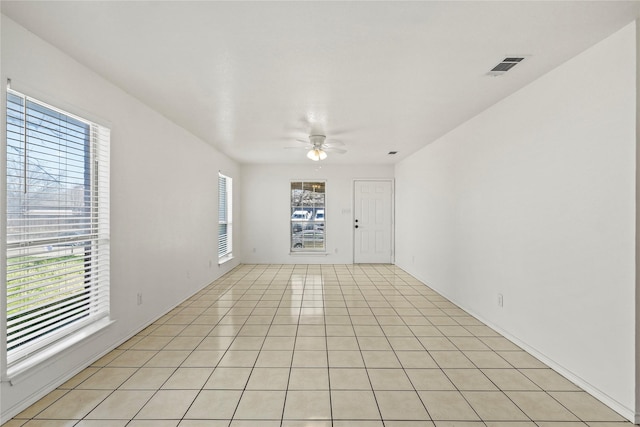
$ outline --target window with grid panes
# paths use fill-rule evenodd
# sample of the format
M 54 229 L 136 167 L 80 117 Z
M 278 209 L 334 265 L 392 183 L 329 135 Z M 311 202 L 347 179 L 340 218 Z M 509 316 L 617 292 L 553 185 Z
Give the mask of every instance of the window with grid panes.
M 3 282 L 6 300 L 3 350 L 7 373 L 28 365 L 71 338 L 86 335 L 88 328 L 108 322 L 109 306 L 109 129 L 105 128 L 14 91 L 7 89 L 6 122 L 6 273 Z
M 325 239 L 325 193 L 326 183 L 323 181 L 292 181 L 290 185 L 291 197 L 290 214 L 291 252 L 323 252 L 326 250 Z

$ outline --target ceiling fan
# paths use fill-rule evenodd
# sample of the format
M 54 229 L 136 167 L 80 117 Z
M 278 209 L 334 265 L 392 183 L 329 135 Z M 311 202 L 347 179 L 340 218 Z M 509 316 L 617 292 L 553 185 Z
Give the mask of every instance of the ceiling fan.
M 326 136 L 318 134 L 311 134 L 308 140 L 298 139 L 296 141 L 307 145 L 304 147 L 285 147 L 285 149 L 303 149 L 308 150 L 307 157 L 312 160 L 315 161 L 323 160 L 327 158 L 327 151 L 343 154 L 347 152 L 347 150 L 342 148 L 337 148 L 345 145 L 342 141 L 332 140 L 330 142 L 326 142 Z

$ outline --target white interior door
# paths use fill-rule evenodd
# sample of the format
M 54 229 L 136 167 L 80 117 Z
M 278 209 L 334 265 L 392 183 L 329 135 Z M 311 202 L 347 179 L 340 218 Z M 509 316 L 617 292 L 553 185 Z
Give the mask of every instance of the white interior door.
M 391 180 L 355 180 L 354 188 L 354 263 L 393 263 L 393 189 Z

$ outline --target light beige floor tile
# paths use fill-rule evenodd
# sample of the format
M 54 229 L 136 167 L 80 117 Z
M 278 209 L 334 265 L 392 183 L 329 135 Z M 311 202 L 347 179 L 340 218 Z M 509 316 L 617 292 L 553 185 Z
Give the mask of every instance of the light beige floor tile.
M 326 341 L 326 337 L 306 336 L 298 336 L 295 341 L 295 350 L 310 350 L 321 351 L 326 350 L 327 346 Z
M 83 419 L 73 427 L 124 427 L 127 425 L 131 426 L 132 424 L 129 423 L 129 420 L 93 420 Z M 175 424 L 171 427 L 175 427 Z
M 428 352 L 424 351 L 396 351 L 396 355 L 399 360 L 401 364 L 405 369 L 418 368 L 426 369 L 427 368 L 437 368 L 438 366 L 434 359 L 430 356 Z
M 96 367 L 88 367 L 67 381 L 58 388 L 61 389 L 72 389 L 100 370 L 100 368 Z
M 480 337 L 478 338 L 494 351 L 517 351 L 522 350 L 518 346 L 512 343 L 512 342 L 501 336 L 495 337 Z
M 146 336 L 139 341 L 130 348 L 136 350 L 160 350 L 164 347 L 171 341 L 172 337 L 162 336 Z
M 332 411 L 334 420 L 376 420 L 381 419 L 380 413 L 378 409 L 374 395 L 372 391 L 351 391 L 331 390 L 331 399 Z
M 136 372 L 137 368 L 114 368 L 106 367 L 101 369 L 85 381 L 78 385 L 76 389 L 103 389 L 112 390 L 117 388 Z
M 127 350 L 118 356 L 105 366 L 114 367 L 140 367 L 147 363 L 150 359 L 156 355 L 157 351 L 139 350 Z
M 368 351 L 371 350 L 380 350 L 391 351 L 392 349 L 387 338 L 383 336 L 378 337 L 376 336 L 358 336 L 357 339 L 360 349 Z
M 352 325 L 326 325 L 326 336 L 331 337 L 354 337 L 355 333 Z
M 177 427 L 180 423 L 176 420 L 133 420 L 128 424 L 125 425 L 128 427 Z
M 276 350 L 293 350 L 296 340 L 296 338 L 292 336 L 290 337 L 268 336 L 265 340 L 263 344 L 262 351 Z
M 529 354 L 523 351 L 498 351 L 497 353 L 508 362 L 513 366 L 517 368 L 547 368 L 547 366 Z
M 368 369 L 371 368 L 401 368 L 400 362 L 399 362 L 394 351 L 362 351 L 362 356 L 364 360 L 365 365 Z
M 480 419 L 476 413 L 467 402 L 460 392 L 456 391 L 419 391 L 418 394 L 425 406 L 428 412 L 433 420 L 453 420 L 457 421 L 476 420 Z
M 231 420 L 193 420 L 183 419 L 178 425 L 178 427 L 229 427 Z
M 281 424 L 280 421 L 264 420 L 232 420 L 230 426 L 231 427 L 280 427 Z
M 359 350 L 358 341 L 355 337 L 327 337 L 327 348 L 330 350 L 346 350 L 355 351 Z
M 403 369 L 366 369 L 374 391 L 383 390 L 414 390 L 414 389 Z
M 545 422 L 537 421 L 536 424 L 539 427 L 580 427 L 591 426 L 591 424 L 587 424 L 582 422 Z M 616 425 L 608 427 L 627 427 L 625 424 L 615 423 Z M 629 422 L 629 427 L 631 427 L 631 425 Z
M 331 414 L 330 396 L 328 390 L 322 391 L 291 391 L 287 392 L 284 413 L 284 419 L 313 420 L 331 420 Z
M 499 391 L 464 391 L 462 394 L 472 407 L 483 420 L 500 421 L 528 421 L 529 419 L 520 409 L 511 402 L 505 394 Z
M 374 392 L 383 420 L 426 420 L 430 418 L 420 399 L 415 391 L 383 391 L 375 390 Z
M 516 369 L 482 369 L 483 373 L 500 389 L 504 391 L 536 391 L 541 389 Z
M 226 336 L 209 336 L 202 339 L 202 340 L 196 349 L 199 350 L 227 350 L 233 341 L 234 337 Z
M 128 420 L 132 419 L 143 406 L 150 400 L 155 391 L 121 391 L 117 390 L 110 395 L 103 401 L 92 411 L 85 417 L 89 419 L 123 419 Z
M 293 354 L 292 367 L 328 367 L 327 356 L 327 352 L 323 351 L 318 351 L 296 350 Z
M 34 418 L 37 414 L 52 404 L 57 400 L 69 392 L 66 390 L 54 390 L 48 394 L 26 409 L 18 414 L 15 418 L 24 419 Z
M 547 391 L 581 391 L 578 387 L 562 376 L 551 369 L 521 369 L 519 371 L 540 387 Z
M 141 368 L 124 383 L 120 388 L 124 390 L 132 390 L 136 389 L 141 390 L 154 390 L 159 389 L 162 385 L 172 374 L 175 370 L 175 368 Z
M 328 356 L 329 366 L 333 368 L 338 367 L 363 368 L 365 365 L 360 351 L 336 351 L 328 350 Z
M 38 414 L 35 418 L 42 419 L 81 419 L 91 411 L 103 400 L 110 394 L 110 391 L 104 390 L 71 390 L 58 399 L 52 404 Z
M 206 368 L 214 368 L 220 361 L 225 353 L 221 350 L 196 350 L 191 352 L 188 357 L 184 360 L 180 366 L 186 368 L 193 368 L 197 367 Z M 232 351 L 230 351 L 225 354 L 228 354 Z
M 277 351 L 260 351 L 258 358 L 255 364 L 256 367 L 290 367 L 293 355 L 293 351 L 289 350 L 279 350 Z
M 28 427 L 70 427 L 76 424 L 78 420 L 30 420 L 23 426 Z
M 283 420 L 282 427 L 332 427 L 332 421 L 312 420 Z M 274 427 L 280 427 L 279 423 Z
M 198 395 L 185 415 L 185 419 L 231 419 L 233 415 L 242 394 L 242 390 L 202 390 Z
M 491 351 L 464 351 L 464 355 L 477 367 L 483 369 L 499 369 L 503 368 L 507 369 L 511 369 L 513 368 L 508 362 L 495 352 Z
M 383 424 L 381 420 L 377 421 L 352 421 L 354 420 L 346 421 L 342 421 L 338 420 L 333 422 L 333 427 L 383 427 Z
M 455 390 L 455 387 L 441 369 L 406 369 L 405 371 L 413 386 L 417 390 L 430 390 L 434 391 L 443 390 Z
M 330 368 L 329 371 L 331 387 L 331 390 L 371 390 L 372 387 L 366 370 L 362 368 Z
M 174 351 L 164 350 L 158 352 L 143 366 L 148 367 L 177 367 L 189 356 L 190 352 L 181 350 L 179 351 Z
M 435 421 L 435 427 L 486 427 L 486 423 L 479 421 Z M 517 423 L 516 425 L 511 427 L 517 427 Z M 508 425 L 504 427 L 510 427 Z
M 489 421 L 485 423 L 487 427 L 537 427 L 535 426 L 541 427 L 541 423 L 536 423 L 525 421 Z M 578 427 L 576 426 L 572 426 L 573 423 L 557 423 L 561 425 L 555 427 Z
M 568 391 L 566 392 L 550 392 L 551 395 L 580 419 L 584 421 L 627 421 L 609 408 L 585 392 L 576 392 Z
M 253 367 L 256 361 L 259 352 L 256 350 L 246 350 L 232 351 L 228 350 L 224 355 L 220 361 L 219 360 L 218 366 L 223 367 Z
M 424 348 L 418 339 L 414 337 L 406 337 L 402 336 L 398 337 L 394 336 L 389 336 L 388 340 L 393 350 L 398 351 L 408 350 L 415 351 L 420 351 L 424 352 Z
M 449 336 L 450 341 L 460 350 L 466 351 L 466 350 L 489 351 L 490 349 L 489 347 L 476 337 L 467 337 Z
M 186 337 L 180 336 L 172 339 L 164 348 L 166 350 L 193 350 L 197 348 L 202 342 L 204 338 L 198 337 Z
M 580 421 L 574 415 L 545 392 L 514 391 L 510 392 L 506 392 L 507 396 L 530 418 L 535 421 Z
M 237 336 L 234 340 L 229 349 L 234 351 L 237 350 L 260 350 L 266 337 L 262 336 Z
M 429 353 L 435 361 L 439 367 L 444 368 L 473 368 L 475 367 L 471 361 L 460 351 L 430 351 Z
M 194 390 L 159 390 L 134 418 L 139 419 L 157 419 L 161 420 L 180 419 L 184 416 L 187 411 L 196 397 L 198 392 Z
M 435 424 L 431 421 L 396 421 L 384 420 L 385 427 L 435 427 Z
M 186 327 L 183 325 L 161 325 L 150 332 L 149 336 L 164 336 L 175 337 Z
M 162 389 L 195 389 L 200 390 L 213 372 L 214 368 L 178 368 L 164 384 L 163 383 Z
M 329 390 L 329 371 L 325 368 L 291 368 L 288 389 L 291 390 Z
M 285 391 L 257 391 L 249 390 L 244 392 L 241 399 L 233 419 L 247 419 L 270 420 L 277 420 L 281 419 L 285 398 Z
M 458 390 L 483 390 L 487 391 L 492 390 L 497 390 L 496 386 L 478 369 L 443 369 L 444 372 Z
M 17 419 L 13 419 L 6 422 L 6 423 L 1 426 L 6 427 L 20 427 L 24 425 L 24 424 L 28 421 L 23 419 L 21 420 Z
M 289 368 L 254 368 L 251 373 L 246 389 L 249 390 L 286 390 L 288 385 L 290 370 Z
M 447 337 L 429 336 L 419 336 L 418 338 L 421 343 L 426 350 L 431 351 L 452 351 L 457 349 L 453 344 Z

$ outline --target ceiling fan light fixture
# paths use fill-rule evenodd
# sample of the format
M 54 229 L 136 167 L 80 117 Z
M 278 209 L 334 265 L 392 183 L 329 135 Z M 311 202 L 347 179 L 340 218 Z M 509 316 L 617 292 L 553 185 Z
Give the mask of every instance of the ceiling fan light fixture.
M 327 156 L 326 152 L 321 149 L 317 148 L 313 148 L 315 149 L 311 149 L 307 154 L 307 157 L 312 160 L 315 161 L 323 160 L 327 158 Z

